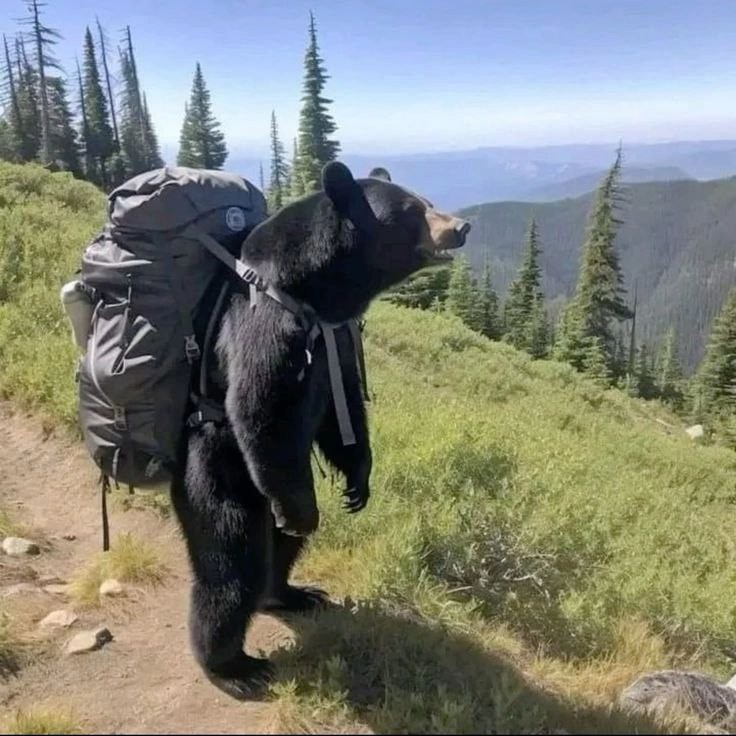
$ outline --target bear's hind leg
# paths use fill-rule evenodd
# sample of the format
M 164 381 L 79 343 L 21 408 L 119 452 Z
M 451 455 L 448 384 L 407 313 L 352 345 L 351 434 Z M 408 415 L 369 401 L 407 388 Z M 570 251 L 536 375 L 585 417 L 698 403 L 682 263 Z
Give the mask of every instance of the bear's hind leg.
M 328 601 L 327 593 L 319 588 L 308 586 L 293 586 L 288 583 L 291 571 L 303 548 L 306 541 L 304 537 L 296 537 L 285 534 L 272 525 L 271 529 L 272 537 L 272 558 L 270 574 L 270 584 L 266 595 L 260 605 L 260 610 L 276 612 L 280 611 L 300 613 L 310 611 L 324 604 Z
M 223 431 L 204 426 L 189 438 L 185 473 L 172 482 L 172 501 L 186 540 L 194 578 L 189 616 L 191 643 L 195 657 L 209 680 L 220 689 L 239 700 L 256 696 L 272 675 L 268 660 L 246 656 L 242 648 L 247 627 L 268 582 L 267 574 L 270 539 L 270 516 L 265 499 L 252 487 L 237 446 Z

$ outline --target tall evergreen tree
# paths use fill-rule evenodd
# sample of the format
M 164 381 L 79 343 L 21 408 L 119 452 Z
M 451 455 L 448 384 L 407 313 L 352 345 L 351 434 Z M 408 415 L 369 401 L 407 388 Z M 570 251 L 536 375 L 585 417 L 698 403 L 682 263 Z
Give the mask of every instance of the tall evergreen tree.
M 542 314 L 544 301 L 541 286 L 541 269 L 539 262 L 540 247 L 536 220 L 532 218 L 528 229 L 524 257 L 517 278 L 510 284 L 504 312 L 505 340 L 519 349 L 531 352 L 531 341 L 538 342 L 540 332 L 543 328 Z
M 199 62 L 197 62 L 189 104 L 185 108 L 185 115 L 180 138 L 180 148 L 177 160 L 178 165 L 198 168 L 221 169 L 228 155 L 223 134 L 218 123 L 212 113 L 210 95 L 205 83 Z
M 83 170 L 86 178 L 91 181 L 98 181 L 99 177 L 96 162 L 87 147 L 87 142 L 91 136 L 86 111 L 82 75 L 78 60 L 77 58 L 76 66 L 78 93 L 78 103 L 81 120 L 80 133 L 81 131 L 80 141 L 82 150 L 83 162 Z
M 50 125 L 49 132 L 54 167 L 68 171 L 77 176 L 81 176 L 81 170 L 77 140 L 77 134 L 74 128 L 72 114 L 70 109 L 64 80 L 58 77 L 48 78 L 49 87 Z
M 269 211 L 273 213 L 280 209 L 285 204 L 285 188 L 288 175 L 288 166 L 286 162 L 284 148 L 278 133 L 278 126 L 275 111 L 272 111 L 270 129 L 271 164 L 270 165 L 270 182 L 267 195 Z
M 14 69 L 10 54 L 7 38 L 3 33 L 4 58 L 5 64 L 3 75 L 3 86 L 8 102 L 8 107 L 3 137 L 4 143 L 4 160 L 20 160 L 22 156 L 22 143 L 24 136 L 24 130 Z
M 676 409 L 681 408 L 683 396 L 683 377 L 680 362 L 678 356 L 674 332 L 671 328 L 667 333 L 658 353 L 656 367 L 656 383 L 657 391 L 662 400 L 672 405 Z
M 730 292 L 719 315 L 714 323 L 704 358 L 693 380 L 694 390 L 698 397 L 700 413 L 706 419 L 733 417 L 736 413 L 736 286 Z
M 148 106 L 146 96 L 142 91 L 136 62 L 131 30 L 128 25 L 125 30 L 124 49 L 119 49 L 120 65 L 120 74 L 122 85 L 119 102 L 120 116 L 120 146 L 127 175 L 134 175 L 163 165 L 159 145 Z
M 464 256 L 457 256 L 453 260 L 451 269 L 447 294 L 446 305 L 449 312 L 457 316 L 467 325 L 472 328 L 476 321 L 477 313 L 477 294 L 474 286 L 468 261 Z
M 38 86 L 40 105 L 40 125 L 41 133 L 39 155 L 41 162 L 45 164 L 53 164 L 53 151 L 51 145 L 50 112 L 48 72 L 52 68 L 59 68 L 58 63 L 51 53 L 51 47 L 56 44 L 60 36 L 59 32 L 44 25 L 41 20 L 41 8 L 46 5 L 36 0 L 27 0 L 27 6 L 30 16 L 21 22 L 30 27 L 29 33 L 34 45 L 36 57 L 36 70 L 38 77 Z
M 265 193 L 266 189 L 265 186 L 265 182 L 264 171 L 262 162 L 259 162 L 259 187 L 261 191 Z
M 304 62 L 305 72 L 298 135 L 298 154 L 293 175 L 293 185 L 294 195 L 298 196 L 319 189 L 321 170 L 326 163 L 335 160 L 340 149 L 339 142 L 329 137 L 338 129 L 328 109 L 332 101 L 322 96 L 326 81 L 329 77 L 326 72 L 323 60 L 319 53 L 314 16 L 310 11 L 309 40 Z
M 552 340 L 550 328 L 543 297 L 540 294 L 535 300 L 530 313 L 525 335 L 525 350 L 533 357 L 539 359 L 544 358 L 548 356 Z
M 630 390 L 633 395 L 643 399 L 654 399 L 657 395 L 655 380 L 651 367 L 651 358 L 648 350 L 645 344 L 641 344 L 638 350 L 634 372 L 630 384 Z
M 88 26 L 85 34 L 84 57 L 83 63 L 84 73 L 83 92 L 87 123 L 87 139 L 83 142 L 87 155 L 93 159 L 97 165 L 99 173 L 99 183 L 103 185 L 109 185 L 107 167 L 108 161 L 114 152 L 114 142 L 112 129 L 110 124 L 106 99 L 103 90 L 97 62 L 96 53 L 93 37 Z
M 298 149 L 296 136 L 293 140 L 291 164 L 288 166 L 287 177 L 284 186 L 285 201 L 292 201 L 302 195 L 304 192 L 300 190 L 300 182 L 296 175 L 298 156 Z
M 98 17 L 96 22 L 98 33 L 100 60 L 101 58 L 105 81 L 105 85 L 107 93 L 107 102 L 108 102 L 113 133 L 114 146 L 116 152 L 120 150 L 120 139 L 115 104 L 115 100 L 112 89 L 111 74 L 110 76 L 107 53 L 107 38 Z
M 501 323 L 499 313 L 499 302 L 497 294 L 493 287 L 490 262 L 486 259 L 482 276 L 478 289 L 478 309 L 480 317 L 480 327 L 479 331 L 485 336 L 492 340 L 498 340 L 501 336 Z
M 565 309 L 560 324 L 560 331 L 555 351 L 556 357 L 569 362 L 579 370 L 583 370 L 587 351 L 602 350 L 608 372 L 612 373 L 615 362 L 616 339 L 612 324 L 613 320 L 624 320 L 632 318 L 632 312 L 624 302 L 623 278 L 615 246 L 616 228 L 621 224 L 615 215 L 621 199 L 619 182 L 621 174 L 622 153 L 619 147 L 614 163 L 599 188 L 589 219 L 588 235 L 583 250 L 579 277 L 574 297 Z
M 153 126 L 152 120 L 147 102 L 147 98 L 145 93 L 143 93 L 143 105 L 142 109 L 143 121 L 143 134 L 144 150 L 146 161 L 146 168 L 151 169 L 163 166 L 163 161 L 161 155 L 158 139 Z
M 17 79 L 17 95 L 22 125 L 22 133 L 19 140 L 21 158 L 25 161 L 31 161 L 38 157 L 41 145 L 41 115 L 38 97 L 38 75 L 26 55 L 24 40 L 20 37 L 15 39 L 15 48 Z

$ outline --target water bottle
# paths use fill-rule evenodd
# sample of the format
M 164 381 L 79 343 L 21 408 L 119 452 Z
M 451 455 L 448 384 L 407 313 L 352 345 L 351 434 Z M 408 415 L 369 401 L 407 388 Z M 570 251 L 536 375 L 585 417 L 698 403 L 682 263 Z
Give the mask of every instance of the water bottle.
M 94 310 L 94 306 L 82 283 L 78 279 L 63 285 L 60 294 L 62 305 L 71 325 L 74 341 L 84 354 L 86 351 L 88 337 Z

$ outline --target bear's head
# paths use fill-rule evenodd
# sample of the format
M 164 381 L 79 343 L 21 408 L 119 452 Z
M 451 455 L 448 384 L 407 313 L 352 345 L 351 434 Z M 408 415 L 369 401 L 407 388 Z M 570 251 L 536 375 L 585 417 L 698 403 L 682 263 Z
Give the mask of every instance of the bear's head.
M 392 182 L 389 173 L 383 168 L 373 169 L 368 178 L 356 180 L 344 164 L 333 162 L 325 166 L 322 173 L 323 191 L 302 198 L 284 208 L 255 228 L 243 245 L 243 255 L 263 276 L 311 305 L 325 321 L 340 321 L 358 316 L 377 294 L 424 267 L 451 259 L 449 251 L 463 246 L 471 224 L 454 216 L 437 211 L 428 200 Z

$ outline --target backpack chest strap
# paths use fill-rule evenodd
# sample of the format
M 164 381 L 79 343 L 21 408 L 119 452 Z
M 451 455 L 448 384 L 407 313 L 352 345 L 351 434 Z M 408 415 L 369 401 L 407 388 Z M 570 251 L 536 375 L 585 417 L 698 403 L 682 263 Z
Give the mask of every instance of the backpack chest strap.
M 189 229 L 191 235 L 196 236 L 206 249 L 248 285 L 248 297 L 252 307 L 256 306 L 261 293 L 279 303 L 296 317 L 307 336 L 306 355 L 306 364 L 298 376 L 298 380 L 303 380 L 307 367 L 311 364 L 314 343 L 321 333 L 325 344 L 332 397 L 343 446 L 355 445 L 356 441 L 346 397 L 339 352 L 334 331 L 345 326 L 350 332 L 364 397 L 368 399 L 361 331 L 356 319 L 341 323 L 330 323 L 320 320 L 315 311 L 309 305 L 294 298 L 282 290 L 265 282 L 253 267 L 234 256 L 208 234 L 192 225 Z M 208 412 L 198 411 L 189 418 L 188 426 L 196 426 L 204 421 L 221 421 L 224 417 L 224 411 L 212 411 L 211 400 Z M 202 369 L 201 389 L 206 381 L 205 369 Z M 213 314 L 208 331 L 217 319 L 217 314 Z M 218 300 L 217 313 L 222 306 L 222 301 Z M 205 391 L 200 393 L 206 400 Z M 221 296 L 226 292 L 224 287 Z

